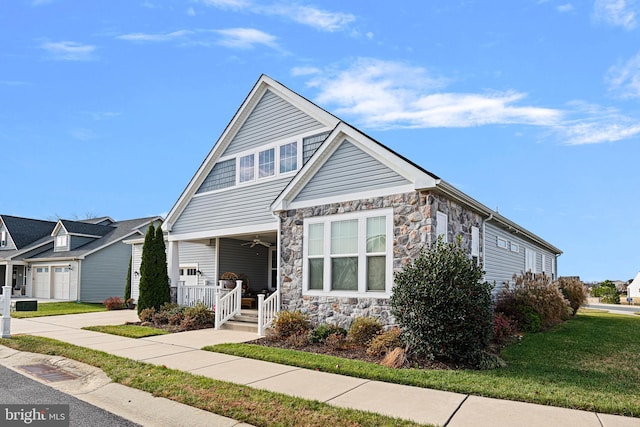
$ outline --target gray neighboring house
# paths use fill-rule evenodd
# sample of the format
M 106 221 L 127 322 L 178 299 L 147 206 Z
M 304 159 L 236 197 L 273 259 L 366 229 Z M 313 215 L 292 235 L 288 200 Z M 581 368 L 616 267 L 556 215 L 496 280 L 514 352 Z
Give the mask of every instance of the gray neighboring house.
M 150 223 L 156 221 L 161 222 L 161 217 L 152 217 L 120 221 L 115 221 L 108 217 L 96 218 L 78 221 L 60 220 L 56 222 L 4 215 L 0 215 L 0 285 L 8 284 L 12 286 L 14 295 L 37 298 L 89 302 L 100 302 L 112 296 L 123 297 L 131 249 L 123 240 L 144 235 Z
M 259 79 L 162 223 L 167 236 L 169 274 L 173 284 L 184 289 L 179 296 L 216 284 L 223 272 L 230 271 L 248 276 L 251 292 L 275 295 L 277 303 L 270 301 L 262 310 L 300 310 L 309 314 L 313 321 L 348 325 L 355 316 L 376 316 L 385 324 L 391 324 L 389 300 L 393 287 L 393 273 L 400 270 L 440 236 L 451 242 L 459 236 L 470 257 L 483 266 L 486 280 L 497 283 L 496 292 L 516 274 L 526 271 L 545 273 L 555 278 L 560 250 L 540 237 L 485 206 L 432 173 L 403 157 L 264 74 Z

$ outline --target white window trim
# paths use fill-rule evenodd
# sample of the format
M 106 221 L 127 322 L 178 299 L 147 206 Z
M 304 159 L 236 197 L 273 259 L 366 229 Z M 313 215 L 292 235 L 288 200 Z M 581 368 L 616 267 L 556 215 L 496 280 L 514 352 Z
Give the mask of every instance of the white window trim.
M 7 233 L 4 229 L 0 234 L 0 247 L 6 247 L 7 245 Z
M 68 242 L 69 240 L 67 235 L 57 235 L 56 238 L 56 248 L 65 248 L 68 246 Z
M 308 241 L 304 238 L 303 247 L 303 295 L 316 296 L 381 298 L 389 298 L 392 292 L 393 282 L 393 209 L 388 208 L 324 216 L 309 218 L 304 221 L 304 236 L 309 236 L 309 224 L 324 223 L 324 271 L 323 290 L 309 290 L 308 245 Z M 358 219 L 358 291 L 331 290 L 330 250 L 331 240 L 331 222 L 342 221 Z M 384 216 L 386 220 L 385 285 L 385 291 L 367 291 L 366 278 L 367 274 L 366 265 L 367 260 L 366 245 L 366 218 Z
M 442 242 L 448 243 L 448 215 L 443 212 L 437 211 L 436 216 L 436 231 L 437 237 L 443 236 Z
M 498 248 L 507 249 L 508 245 L 508 244 L 507 240 L 503 238 L 498 236 L 497 238 L 497 242 L 496 243 Z
M 260 182 L 264 182 L 286 176 L 295 175 L 301 167 L 302 157 L 302 139 L 297 138 L 293 139 L 287 139 L 270 144 L 258 147 L 254 149 L 238 153 L 234 157 L 226 158 L 222 158 L 217 161 L 219 162 L 235 158 L 236 164 L 236 183 L 235 187 L 240 187 L 254 184 Z M 296 143 L 296 168 L 290 171 L 282 173 L 280 171 L 280 147 L 288 145 L 293 143 Z M 275 162 L 273 174 L 265 177 L 259 177 L 259 153 L 274 149 Z M 253 155 L 254 164 L 253 166 L 254 170 L 253 179 L 240 182 L 240 159 L 252 155 Z M 229 187 L 221 190 L 225 190 L 232 187 Z
M 480 247 L 479 228 L 472 225 L 471 230 L 471 256 L 474 257 L 479 257 L 480 253 Z
M 517 253 L 521 252 L 518 250 L 520 249 L 519 244 L 511 242 L 510 243 L 510 250 L 513 252 Z
M 537 252 L 528 248 L 525 248 L 525 272 L 529 272 L 529 271 L 534 274 L 538 274 L 537 267 Z

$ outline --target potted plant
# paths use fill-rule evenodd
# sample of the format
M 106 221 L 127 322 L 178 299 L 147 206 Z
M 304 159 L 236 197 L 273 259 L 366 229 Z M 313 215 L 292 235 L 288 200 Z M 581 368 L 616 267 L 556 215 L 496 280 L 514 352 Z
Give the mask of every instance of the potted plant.
M 231 289 L 235 288 L 238 277 L 235 273 L 231 272 L 226 272 L 221 275 L 220 280 L 220 284 L 226 289 Z

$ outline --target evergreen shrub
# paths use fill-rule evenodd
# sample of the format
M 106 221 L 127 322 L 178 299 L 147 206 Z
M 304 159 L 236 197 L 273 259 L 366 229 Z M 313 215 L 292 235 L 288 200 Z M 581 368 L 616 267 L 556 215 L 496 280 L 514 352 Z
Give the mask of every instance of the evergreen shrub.
M 414 352 L 432 359 L 444 359 L 476 366 L 483 360 L 483 354 L 488 350 L 493 333 L 493 309 L 491 295 L 492 284 L 482 281 L 483 271 L 462 247 L 460 238 L 456 243 L 446 243 L 440 237 L 430 249 L 422 252 L 414 262 L 395 275 L 395 284 L 390 302 L 392 313 L 401 329 L 403 342 Z

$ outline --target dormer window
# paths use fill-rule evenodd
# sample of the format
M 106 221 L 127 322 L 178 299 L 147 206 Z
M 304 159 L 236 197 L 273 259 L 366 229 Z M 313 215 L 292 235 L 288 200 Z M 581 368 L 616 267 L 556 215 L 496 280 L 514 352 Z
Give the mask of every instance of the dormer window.
M 56 247 L 66 247 L 68 239 L 67 240 L 67 235 L 60 235 L 56 237 Z
M 6 231 L 2 231 L 1 233 L 0 231 L 0 247 L 6 247 L 7 245 L 7 233 Z

